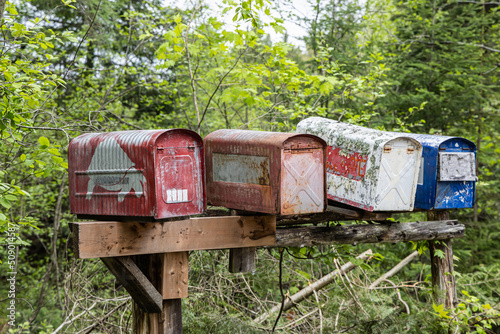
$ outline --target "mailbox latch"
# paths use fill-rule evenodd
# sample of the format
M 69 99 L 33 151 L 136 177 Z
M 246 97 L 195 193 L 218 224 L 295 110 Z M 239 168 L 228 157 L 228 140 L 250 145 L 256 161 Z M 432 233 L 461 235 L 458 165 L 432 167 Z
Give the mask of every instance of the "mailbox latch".
M 289 152 L 293 154 L 306 153 L 314 151 L 308 143 L 307 146 L 293 145 L 291 145 L 290 149 L 286 149 L 284 150 L 285 152 Z
M 390 153 L 392 149 L 391 146 L 385 146 L 383 152 L 386 153 Z

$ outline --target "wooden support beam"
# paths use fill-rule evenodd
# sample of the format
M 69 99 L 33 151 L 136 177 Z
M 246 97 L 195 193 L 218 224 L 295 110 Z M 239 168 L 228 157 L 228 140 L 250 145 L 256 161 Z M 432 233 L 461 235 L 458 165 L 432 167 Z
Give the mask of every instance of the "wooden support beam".
M 456 289 L 455 278 L 453 272 L 453 253 L 451 239 L 447 238 L 440 241 L 429 241 L 429 245 L 431 261 L 431 268 L 433 291 L 435 302 L 437 305 L 444 304 L 446 308 L 456 307 L 458 304 L 458 299 Z M 449 219 L 449 212 L 444 210 L 438 211 L 428 211 L 427 214 L 429 220 L 442 219 Z M 439 252 L 442 257 L 435 254 Z
M 108 268 L 129 293 L 133 299 L 143 311 L 151 313 L 158 313 L 162 311 L 163 297 L 130 257 L 114 257 L 110 258 L 100 258 Z
M 139 334 L 161 333 L 164 334 L 182 334 L 182 307 L 180 298 L 168 299 L 162 301 L 162 308 L 160 313 L 156 313 L 146 312 L 134 303 L 133 312 L 133 332 Z M 153 254 L 155 255 L 135 256 L 134 258 L 141 270 L 143 270 L 148 278 L 155 287 L 160 291 L 165 285 L 164 274 L 168 271 L 168 267 L 171 267 L 171 262 L 166 260 L 170 259 L 163 254 Z M 179 254 L 172 257 L 183 258 L 184 255 Z
M 189 267 L 188 264 L 189 252 L 176 252 L 174 253 L 170 253 L 160 254 L 161 260 L 162 275 L 161 276 L 162 281 L 159 290 L 163 297 L 163 299 L 171 299 L 186 298 L 188 295 L 188 271 Z
M 87 258 L 123 256 L 189 251 L 194 250 L 225 249 L 274 245 L 276 229 L 276 216 L 227 216 L 225 217 L 213 217 L 193 218 L 185 220 L 162 222 L 79 222 L 73 223 L 74 243 L 74 253 L 77 258 Z
M 276 233 L 276 243 L 270 247 L 300 247 L 320 245 L 329 245 L 335 243 L 346 244 L 369 243 L 390 243 L 427 240 L 446 240 L 452 238 L 461 238 L 464 234 L 465 226 L 459 223 L 455 220 L 446 220 L 444 221 L 435 221 L 403 223 L 354 225 L 343 225 L 328 227 L 309 226 L 305 227 L 278 227 Z
M 256 267 L 255 261 L 256 257 L 256 247 L 248 247 L 246 248 L 234 248 L 229 250 L 229 266 L 228 270 L 232 273 L 241 273 L 254 271 Z M 255 213 L 235 210 L 231 210 L 231 216 L 248 216 L 255 215 Z
M 237 273 L 241 272 L 241 273 L 254 271 L 256 267 L 255 263 L 256 253 L 256 247 L 246 248 L 230 249 L 229 264 L 229 272 L 233 273 Z

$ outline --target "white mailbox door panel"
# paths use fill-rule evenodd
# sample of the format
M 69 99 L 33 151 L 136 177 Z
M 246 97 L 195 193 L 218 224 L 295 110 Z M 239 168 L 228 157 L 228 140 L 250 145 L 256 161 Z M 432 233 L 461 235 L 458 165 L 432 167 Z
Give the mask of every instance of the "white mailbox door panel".
M 281 202 L 282 210 L 281 214 L 286 215 L 290 215 L 300 213 L 307 213 L 322 212 L 325 200 L 324 187 L 324 176 L 325 178 L 323 159 L 323 149 L 313 149 L 309 152 L 282 152 L 282 158 L 283 164 L 281 174 Z
M 414 199 L 420 163 L 421 158 L 419 152 L 410 141 L 402 138 L 398 138 L 387 142 L 384 148 L 381 161 L 377 188 L 375 196 L 375 203 L 374 210 L 381 211 L 400 211 L 413 210 Z

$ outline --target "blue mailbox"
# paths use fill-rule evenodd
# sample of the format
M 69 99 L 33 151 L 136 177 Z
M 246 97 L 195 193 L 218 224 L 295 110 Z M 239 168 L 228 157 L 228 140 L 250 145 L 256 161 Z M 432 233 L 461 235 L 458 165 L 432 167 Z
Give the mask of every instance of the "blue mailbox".
M 474 143 L 464 138 L 434 135 L 412 134 L 406 134 L 407 136 L 415 139 L 421 143 L 423 150 L 415 200 L 415 207 L 428 210 L 433 209 L 470 208 L 474 206 L 475 197 L 476 167 L 476 147 Z

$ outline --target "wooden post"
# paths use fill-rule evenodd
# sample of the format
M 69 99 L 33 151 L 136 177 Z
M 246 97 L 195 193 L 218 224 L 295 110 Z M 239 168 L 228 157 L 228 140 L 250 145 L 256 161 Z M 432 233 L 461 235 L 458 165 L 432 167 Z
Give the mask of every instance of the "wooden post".
M 435 241 L 429 241 L 429 245 L 431 261 L 431 267 L 433 291 L 435 302 L 437 305 L 444 304 L 446 308 L 456 307 L 458 303 L 455 280 L 453 273 L 453 253 L 451 239 L 445 239 L 447 240 Z M 440 211 L 428 211 L 427 216 L 428 220 L 449 220 L 449 212 L 444 210 Z M 437 251 L 441 251 L 444 255 L 442 258 L 436 255 Z
M 174 253 L 159 254 L 139 256 L 135 256 L 135 261 L 151 282 L 159 291 L 163 296 L 162 313 L 147 313 L 134 302 L 133 313 L 134 333 L 141 334 L 157 333 L 166 334 L 182 334 L 182 311 L 181 298 L 187 296 L 188 252 L 178 252 Z M 166 297 L 171 299 L 165 299 Z
M 240 272 L 242 273 L 247 272 L 254 271 L 256 267 L 255 263 L 256 253 L 256 247 L 249 247 L 247 248 L 230 249 L 229 262 L 229 266 L 228 270 L 232 273 L 236 273 Z M 231 215 L 236 216 L 255 215 L 255 213 L 248 213 L 240 211 L 235 210 L 231 210 Z

